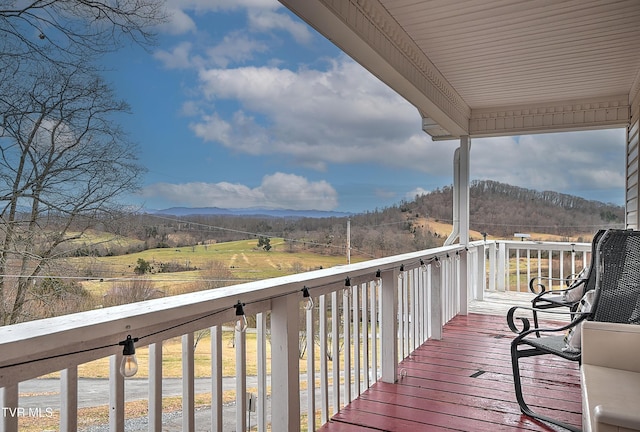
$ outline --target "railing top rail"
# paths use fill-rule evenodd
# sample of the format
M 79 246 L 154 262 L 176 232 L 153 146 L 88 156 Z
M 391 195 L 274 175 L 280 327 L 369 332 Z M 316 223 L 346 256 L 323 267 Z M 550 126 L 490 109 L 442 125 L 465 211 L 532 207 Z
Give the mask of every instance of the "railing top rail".
M 504 244 L 512 248 L 529 249 L 535 249 L 546 250 L 550 249 L 563 250 L 571 250 L 573 249 L 581 251 L 585 250 L 590 251 L 592 247 L 591 243 L 579 242 L 558 242 L 554 241 L 508 240 L 504 240 L 499 240 L 475 241 L 469 244 L 475 246 L 483 244 L 489 245 L 490 244 Z

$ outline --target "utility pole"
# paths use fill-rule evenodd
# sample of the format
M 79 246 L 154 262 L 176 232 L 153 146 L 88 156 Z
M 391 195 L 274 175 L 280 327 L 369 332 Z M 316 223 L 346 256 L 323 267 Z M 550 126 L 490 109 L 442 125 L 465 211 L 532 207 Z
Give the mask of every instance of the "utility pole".
M 350 230 L 350 218 L 348 218 L 347 223 L 347 243 L 346 247 L 347 251 L 347 264 L 349 264 L 351 263 L 351 259 L 350 254 L 351 249 Z

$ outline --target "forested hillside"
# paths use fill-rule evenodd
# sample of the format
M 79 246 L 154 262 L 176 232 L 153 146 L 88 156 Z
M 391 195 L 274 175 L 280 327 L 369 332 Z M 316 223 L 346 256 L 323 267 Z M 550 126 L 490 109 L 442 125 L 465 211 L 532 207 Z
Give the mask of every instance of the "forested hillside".
M 518 187 L 493 181 L 473 181 L 470 190 L 470 212 L 471 228 L 481 232 L 486 232 L 498 237 L 510 237 L 516 232 L 538 232 L 570 237 L 593 232 L 601 227 L 622 227 L 624 223 L 624 211 L 623 207 L 550 191 L 537 191 Z M 416 198 L 414 202 L 404 204 L 412 211 L 440 220 L 450 220 L 452 212 L 452 187 L 446 187 Z

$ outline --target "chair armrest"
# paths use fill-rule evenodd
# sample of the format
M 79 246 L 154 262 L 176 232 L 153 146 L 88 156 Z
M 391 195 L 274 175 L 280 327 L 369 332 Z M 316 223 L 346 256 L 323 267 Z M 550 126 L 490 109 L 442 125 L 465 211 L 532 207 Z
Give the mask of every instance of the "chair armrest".
M 579 281 L 581 282 L 573 285 L 568 288 L 563 289 L 545 290 L 540 291 L 532 300 L 533 308 L 535 305 L 538 301 L 543 301 L 551 295 L 555 295 L 555 296 L 567 294 L 568 293 L 575 289 L 584 289 L 583 285 L 588 280 L 584 279 Z M 576 302 L 567 302 L 567 305 L 579 302 L 579 298 Z M 545 286 L 541 285 L 543 288 Z M 582 297 L 582 295 L 579 296 Z
M 606 367 L 640 373 L 640 329 L 640 325 L 585 321 L 582 325 L 582 360 L 583 364 Z
M 640 431 L 640 414 L 637 412 L 633 413 L 621 411 L 611 407 L 606 407 L 602 405 L 599 405 L 594 408 L 595 432 L 600 429 L 599 424 L 605 424 L 621 428 Z
M 545 309 L 540 309 L 521 306 L 512 306 L 507 313 L 507 323 L 511 331 L 524 337 L 528 334 L 535 332 L 557 332 L 567 330 L 575 325 L 579 325 L 579 323 L 590 315 L 590 312 L 582 312 L 561 311 Z M 516 316 L 516 311 L 527 311 L 531 313 L 535 312 L 539 314 L 547 314 L 565 317 L 570 316 L 572 320 L 568 323 L 557 323 L 560 327 L 548 328 L 532 328 L 530 322 L 529 317 L 523 316 Z M 515 321 L 520 319 L 520 324 L 523 328 L 519 328 Z
M 579 286 L 585 283 L 589 279 L 585 278 L 575 278 L 571 280 L 564 278 L 558 278 L 541 276 L 537 276 L 530 279 L 529 284 L 529 289 L 531 293 L 539 295 L 551 292 L 556 293 L 560 293 L 569 289 L 569 290 Z M 547 290 L 545 284 L 540 282 L 546 282 L 544 281 L 553 282 L 563 282 L 567 288 L 550 290 Z M 541 281 L 537 283 L 536 281 Z

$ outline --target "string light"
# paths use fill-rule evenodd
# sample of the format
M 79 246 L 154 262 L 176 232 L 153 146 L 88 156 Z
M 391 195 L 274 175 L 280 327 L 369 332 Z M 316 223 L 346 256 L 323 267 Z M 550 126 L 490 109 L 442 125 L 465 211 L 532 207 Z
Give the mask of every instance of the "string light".
M 399 279 L 403 279 L 404 277 L 404 265 L 403 263 L 400 267 L 399 272 Z
M 236 316 L 235 330 L 238 332 L 245 332 L 248 326 L 247 319 L 243 307 L 246 304 L 239 302 L 234 306 L 236 310 L 235 314 Z
M 136 338 L 132 338 L 129 334 L 126 339 L 126 340 L 119 342 L 119 346 L 123 346 L 123 356 L 122 361 L 120 367 L 120 372 L 123 377 L 128 378 L 133 377 L 137 373 L 138 369 L 138 365 L 137 358 L 135 354 L 135 343 L 140 339 Z
M 437 256 L 435 257 L 434 258 L 436 267 L 439 268 L 441 267 L 441 262 Z
M 426 272 L 428 268 L 428 267 L 424 260 L 422 259 L 420 259 L 420 265 L 422 269 L 422 270 Z
M 307 286 L 302 287 L 303 298 L 306 299 L 306 300 L 304 304 L 304 309 L 307 310 L 312 310 L 314 306 L 313 298 L 310 295 L 309 290 Z

